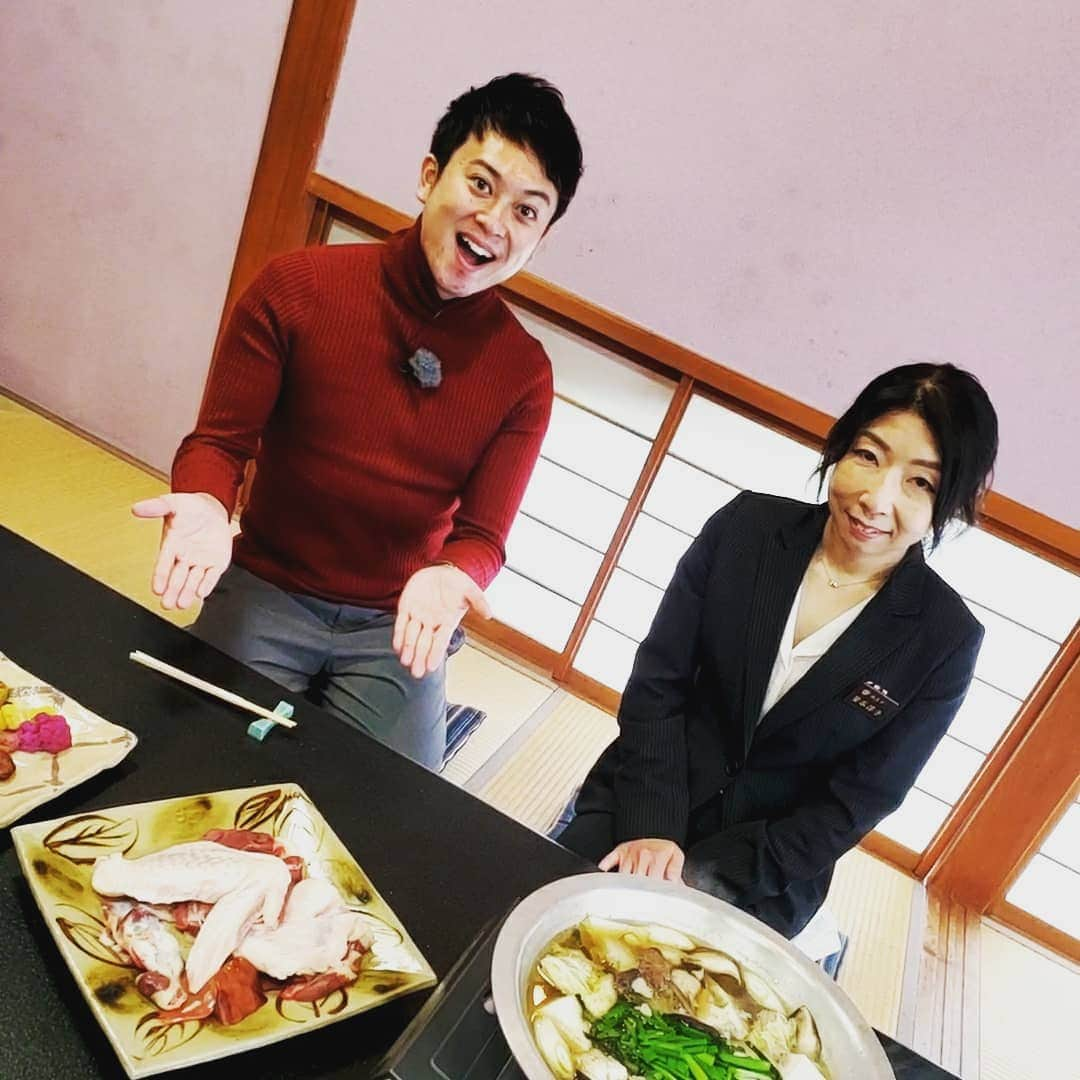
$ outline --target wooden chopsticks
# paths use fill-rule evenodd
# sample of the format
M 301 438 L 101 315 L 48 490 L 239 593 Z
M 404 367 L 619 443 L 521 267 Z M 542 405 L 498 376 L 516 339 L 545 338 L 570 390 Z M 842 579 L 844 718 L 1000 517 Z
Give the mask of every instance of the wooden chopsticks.
M 285 727 L 293 728 L 297 726 L 295 721 L 256 704 L 232 692 L 219 687 L 140 651 L 136 650 L 129 654 L 131 660 L 168 676 L 178 681 L 203 691 L 221 700 Z

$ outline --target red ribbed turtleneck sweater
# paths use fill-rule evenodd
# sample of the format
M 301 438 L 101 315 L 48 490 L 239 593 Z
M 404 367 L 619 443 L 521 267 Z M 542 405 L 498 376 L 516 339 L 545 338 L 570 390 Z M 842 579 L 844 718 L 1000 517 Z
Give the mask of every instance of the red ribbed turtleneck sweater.
M 506 537 L 539 452 L 551 411 L 552 381 L 549 359 L 492 290 L 461 300 L 441 301 L 419 242 L 417 224 L 384 243 L 309 248 L 273 260 L 236 304 L 214 360 L 197 426 L 182 442 L 172 468 L 172 488 L 178 492 L 209 492 L 232 512 L 246 461 L 255 455 L 258 467 L 234 553 L 234 562 L 283 589 L 338 602 L 391 610 L 411 573 L 436 561 L 453 561 L 485 588 L 503 564 Z M 425 390 L 401 366 L 420 346 L 433 351 L 441 362 L 442 384 Z

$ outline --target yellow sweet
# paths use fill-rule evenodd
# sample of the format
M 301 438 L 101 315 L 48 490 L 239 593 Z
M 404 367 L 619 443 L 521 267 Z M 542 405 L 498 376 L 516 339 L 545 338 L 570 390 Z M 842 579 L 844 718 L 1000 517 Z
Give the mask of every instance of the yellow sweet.
M 30 719 L 39 710 L 9 702 L 0 706 L 0 729 L 14 729 L 18 727 L 25 721 Z
M 10 687 L 6 684 L 0 681 L 0 705 L 3 705 L 8 699 L 10 692 Z

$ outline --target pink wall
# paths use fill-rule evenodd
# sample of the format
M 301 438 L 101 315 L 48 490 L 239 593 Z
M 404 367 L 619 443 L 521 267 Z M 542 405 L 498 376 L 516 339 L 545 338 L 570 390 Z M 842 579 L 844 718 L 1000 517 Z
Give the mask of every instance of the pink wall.
M 230 0 L 226 3 L 161 0 L 152 4 L 34 1 L 5 6 L 0 52 L 0 387 L 7 387 L 159 468 L 167 468 L 179 439 L 193 422 L 211 352 L 254 170 L 290 7 L 289 0 Z
M 587 172 L 579 198 L 532 265 L 539 275 L 828 412 L 837 413 L 873 373 L 908 359 L 949 359 L 978 373 L 996 401 L 1003 427 L 998 490 L 1073 525 L 1080 525 L 1080 439 L 1080 8 L 1070 0 L 926 0 L 870 5 L 857 1 L 660 4 L 628 0 L 527 0 L 510 8 L 488 5 L 464 18 L 459 4 L 416 0 L 359 6 L 319 164 L 320 171 L 389 204 L 412 211 L 416 170 L 437 114 L 458 90 L 510 69 L 538 71 L 563 87 L 586 144 Z

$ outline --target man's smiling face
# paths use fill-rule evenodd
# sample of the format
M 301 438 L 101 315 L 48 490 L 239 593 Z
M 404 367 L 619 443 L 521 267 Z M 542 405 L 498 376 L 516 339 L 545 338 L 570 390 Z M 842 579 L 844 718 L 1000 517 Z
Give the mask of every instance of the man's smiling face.
M 421 222 L 421 245 L 442 299 L 466 297 L 507 280 L 527 263 L 551 221 L 557 205 L 557 191 L 535 156 L 527 149 L 489 130 L 482 139 L 472 136 L 455 151 L 440 173 L 436 159 L 429 154 L 422 162 L 418 196 L 424 204 Z

